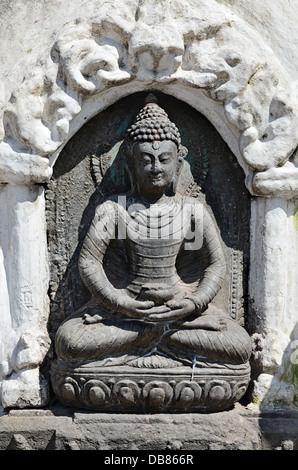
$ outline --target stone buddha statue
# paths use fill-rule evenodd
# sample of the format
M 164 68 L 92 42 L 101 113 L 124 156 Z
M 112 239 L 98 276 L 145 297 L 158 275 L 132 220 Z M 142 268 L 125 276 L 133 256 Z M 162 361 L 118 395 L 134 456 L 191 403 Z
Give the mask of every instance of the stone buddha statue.
M 52 367 L 52 379 L 54 390 L 61 401 L 68 405 L 100 410 L 204 410 L 225 410 L 244 395 L 249 381 L 249 360 L 251 352 L 251 342 L 248 333 L 224 312 L 211 303 L 220 289 L 226 273 L 226 263 L 218 227 L 203 198 L 181 195 L 178 190 L 187 150 L 181 143 L 181 137 L 175 124 L 171 122 L 163 109 L 153 99 L 145 105 L 127 132 L 123 145 L 123 156 L 130 183 L 130 192 L 110 196 L 97 208 L 79 256 L 79 272 L 92 297 L 88 303 L 68 317 L 59 327 L 55 340 L 57 359 Z M 183 260 L 185 256 L 193 260 L 193 272 L 188 280 L 183 274 Z M 126 272 L 116 266 L 121 255 L 125 260 Z M 109 257 L 109 251 L 113 251 L 114 257 Z

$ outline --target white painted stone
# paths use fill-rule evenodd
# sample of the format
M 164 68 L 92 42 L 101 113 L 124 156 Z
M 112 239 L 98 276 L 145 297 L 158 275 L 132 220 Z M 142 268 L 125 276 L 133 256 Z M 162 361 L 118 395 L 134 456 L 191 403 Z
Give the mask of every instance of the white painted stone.
M 13 373 L 9 381 L 4 381 L 2 387 L 2 404 L 4 408 L 17 408 L 38 407 L 45 406 L 49 400 L 49 387 L 47 382 L 40 375 L 38 368 L 33 369 L 27 368 L 15 373 Z
M 47 333 L 48 300 L 47 296 L 48 282 L 48 271 L 43 188 L 37 185 L 28 186 L 2 185 L 0 192 L 0 209 L 1 271 L 0 286 L 4 295 L 1 301 L 0 358 L 3 399 L 7 406 L 13 406 L 12 396 L 8 399 L 10 387 L 14 390 L 25 388 L 21 384 L 24 377 L 39 376 L 39 368 L 49 347 L 49 341 Z M 30 403 L 30 389 L 26 393 L 26 404 Z M 32 386 L 31 392 L 34 396 L 36 392 Z M 24 373 L 29 367 L 31 372 Z M 25 383 L 29 383 L 27 377 Z
M 255 404 L 263 404 L 263 406 L 269 406 L 274 403 L 280 406 L 292 405 L 295 398 L 295 389 L 293 385 L 279 380 L 271 374 L 264 373 L 259 375 L 258 380 L 254 382 L 253 399 Z
M 259 194 L 266 196 L 280 196 L 289 199 L 298 199 L 298 160 L 296 155 L 291 161 L 287 161 L 282 167 L 275 167 L 263 172 L 256 173 L 253 180 L 252 186 L 254 194 L 258 195 Z
M 251 239 L 250 302 L 252 330 L 256 332 L 253 336 L 255 344 L 255 358 L 259 367 L 264 373 L 255 381 L 254 392 L 254 398 L 258 403 L 262 402 L 279 401 L 287 405 L 294 400 L 297 391 L 289 380 L 293 379 L 292 366 L 298 363 L 294 361 L 293 348 L 297 349 L 298 343 L 297 315 L 298 303 L 297 291 L 298 287 L 298 229 L 294 217 L 298 204 L 292 201 L 278 198 L 267 199 L 259 198 L 252 202 Z

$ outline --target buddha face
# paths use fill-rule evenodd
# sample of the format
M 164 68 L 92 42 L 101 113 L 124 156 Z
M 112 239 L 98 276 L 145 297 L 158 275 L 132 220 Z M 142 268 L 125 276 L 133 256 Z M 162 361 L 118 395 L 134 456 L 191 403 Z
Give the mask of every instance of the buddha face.
M 148 198 L 153 198 L 162 196 L 171 183 L 177 171 L 178 159 L 178 152 L 176 144 L 171 141 L 163 140 L 165 141 L 154 141 L 153 143 L 145 142 L 139 142 L 134 144 L 132 157 L 134 174 L 139 186 L 142 195 Z

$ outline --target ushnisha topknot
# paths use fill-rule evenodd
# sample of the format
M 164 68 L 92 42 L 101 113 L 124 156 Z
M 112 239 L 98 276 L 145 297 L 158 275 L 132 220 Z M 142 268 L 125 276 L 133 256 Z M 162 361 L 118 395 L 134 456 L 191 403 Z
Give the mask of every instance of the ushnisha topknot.
M 173 141 L 177 146 L 179 153 L 184 154 L 183 149 L 185 148 L 181 146 L 181 139 L 179 131 L 176 125 L 170 121 L 166 113 L 157 103 L 156 97 L 154 95 L 150 94 L 145 101 L 146 103 L 137 116 L 135 121 L 127 131 L 126 137 L 132 144 L 138 142 L 150 142 L 168 140 Z

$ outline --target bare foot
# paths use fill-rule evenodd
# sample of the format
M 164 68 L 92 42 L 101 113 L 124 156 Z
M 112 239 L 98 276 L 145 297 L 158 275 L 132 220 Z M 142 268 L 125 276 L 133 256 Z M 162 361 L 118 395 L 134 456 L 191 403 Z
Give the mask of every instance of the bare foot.
M 102 321 L 102 317 L 99 315 L 98 314 L 92 315 L 86 313 L 86 314 L 83 315 L 83 323 L 85 324 L 89 324 L 100 323 Z
M 195 320 L 183 323 L 183 326 L 187 328 L 196 329 L 196 328 L 214 331 L 223 331 L 227 329 L 227 323 L 225 318 L 221 316 L 215 317 L 216 316 L 206 315 L 196 318 Z

